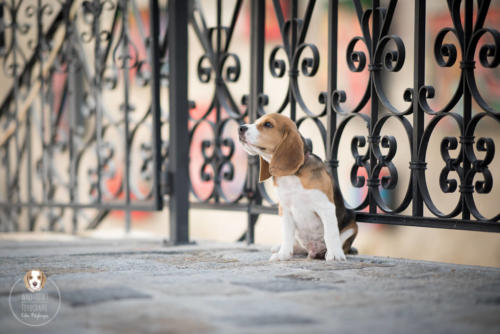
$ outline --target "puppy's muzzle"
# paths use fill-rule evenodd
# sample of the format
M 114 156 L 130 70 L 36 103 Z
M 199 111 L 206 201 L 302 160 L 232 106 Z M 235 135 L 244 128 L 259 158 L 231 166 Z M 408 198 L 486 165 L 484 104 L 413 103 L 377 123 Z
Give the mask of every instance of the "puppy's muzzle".
M 32 283 L 34 287 L 36 287 L 38 283 L 36 281 Z

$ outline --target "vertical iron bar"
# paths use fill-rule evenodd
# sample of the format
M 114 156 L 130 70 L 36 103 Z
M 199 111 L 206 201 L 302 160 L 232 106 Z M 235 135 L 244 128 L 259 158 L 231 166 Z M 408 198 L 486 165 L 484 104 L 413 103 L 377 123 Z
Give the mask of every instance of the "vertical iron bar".
M 152 122 L 153 131 L 152 135 L 153 157 L 153 191 L 154 209 L 161 210 L 163 206 L 162 196 L 160 186 L 161 158 L 161 113 L 160 90 L 160 71 L 159 32 L 159 11 L 158 0 L 150 0 L 150 49 L 150 62 L 153 74 L 151 80 L 152 98 L 151 102 Z
M 180 0 L 170 0 L 168 13 L 169 23 L 169 62 L 170 74 L 169 97 L 169 112 L 170 120 L 169 125 L 170 141 L 169 170 L 172 189 L 169 202 L 170 222 L 170 244 L 180 244 L 189 242 L 188 214 L 189 204 L 188 198 L 189 192 L 188 163 L 189 159 L 188 112 L 188 79 L 187 75 L 188 65 L 188 36 L 187 32 L 188 20 L 188 1 Z
M 131 215 L 130 206 L 131 202 L 130 191 L 130 147 L 129 110 L 130 112 L 129 103 L 129 77 L 130 63 L 128 52 L 129 52 L 128 17 L 128 0 L 122 0 L 121 5 L 123 25 L 123 35 L 124 37 L 122 47 L 123 70 L 124 90 L 124 102 L 123 106 L 124 114 L 124 124 L 125 146 L 125 180 L 126 220 L 125 230 L 129 233 L 131 226 Z
M 292 0 L 291 4 L 289 21 L 290 23 L 290 53 L 288 57 L 289 61 L 289 64 L 291 64 L 296 48 L 298 24 L 297 20 L 298 10 L 298 0 Z M 290 116 L 290 117 L 294 122 L 296 119 L 296 103 L 294 95 L 293 96 L 292 81 L 298 80 L 298 71 L 291 71 L 290 69 L 289 74 L 290 78 L 289 89 Z M 288 38 L 285 31 L 284 38 Z
M 6 167 L 5 175 L 6 177 L 6 186 L 5 184 L 6 192 L 6 196 L 4 200 L 7 201 L 11 198 L 10 195 L 11 190 L 10 185 L 11 180 L 10 179 L 11 175 L 10 170 L 10 154 L 9 146 L 10 146 L 8 142 L 6 142 L 4 148 L 4 156 Z M 7 223 L 9 223 L 9 225 L 5 227 L 6 228 L 2 231 L 10 231 L 12 219 L 12 214 L 13 208 L 5 208 L 5 217 L 9 217 Z M 15 99 L 15 94 L 14 97 Z
M 16 49 L 17 49 L 17 38 L 13 42 L 13 51 L 14 65 L 13 69 L 14 85 L 14 102 L 15 108 L 14 112 L 15 122 L 15 128 L 16 128 L 14 141 L 15 143 L 16 164 L 16 168 L 19 168 L 20 164 L 19 134 L 19 117 L 18 113 L 19 109 L 18 97 L 19 93 L 19 86 L 18 69 Z M 19 204 L 20 200 L 20 188 L 19 183 L 20 175 L 20 171 L 14 172 L 14 174 L 17 175 L 17 181 L 15 186 L 17 191 L 16 192 L 16 199 Z M 18 214 L 13 221 L 14 226 L 18 225 L 17 220 L 19 216 Z M 19 213 L 21 209 L 16 207 L 15 212 Z M 13 40 L 15 34 L 13 32 Z M 10 184 L 8 189 L 11 189 Z M 16 226 L 16 230 L 19 228 Z M 13 198 L 9 196 L 8 198 Z
M 67 65 L 71 68 L 68 69 L 68 77 L 70 88 L 70 105 L 67 110 L 68 114 L 68 121 L 69 125 L 68 134 L 69 158 L 70 166 L 69 173 L 70 171 L 70 202 L 71 204 L 75 203 L 75 169 L 74 146 L 74 142 L 73 140 L 75 124 L 75 114 L 78 107 L 76 100 L 77 88 L 77 79 L 75 78 L 76 74 L 75 72 L 76 70 L 75 66 Z M 73 210 L 72 219 L 73 233 L 76 233 L 77 229 L 76 216 L 76 209 Z
M 45 103 L 46 105 L 45 96 L 45 82 L 43 76 L 43 58 L 42 47 L 43 31 L 43 27 L 41 19 L 42 12 L 41 11 L 41 0 L 38 0 L 37 20 L 38 38 L 38 43 L 36 51 L 38 53 L 39 69 L 39 75 L 38 79 L 40 82 L 40 100 L 41 134 L 41 142 L 42 148 L 41 152 L 42 166 L 42 183 L 43 201 L 47 202 L 47 192 L 48 184 L 47 186 L 48 177 L 47 164 L 47 160 L 45 152 L 47 147 L 46 138 L 46 120 Z
M 251 33 L 250 68 L 250 87 L 249 110 L 249 122 L 252 123 L 258 118 L 259 98 L 263 90 L 264 57 L 265 29 L 265 0 L 254 0 L 251 4 L 251 25 L 250 29 Z M 262 201 L 257 189 L 257 185 L 259 176 L 259 160 L 249 156 L 248 165 L 248 190 L 252 196 L 249 200 L 249 210 L 254 205 L 260 205 Z M 246 242 L 249 244 L 254 243 L 254 235 L 255 225 L 258 219 L 259 215 L 248 212 L 247 229 Z
M 221 39 L 222 37 L 222 0 L 217 0 L 216 13 L 216 35 L 215 70 L 215 90 L 214 94 L 216 98 L 215 99 L 216 118 L 215 125 L 216 129 L 218 127 L 221 121 L 221 104 L 218 97 L 218 91 L 222 90 L 221 83 L 223 82 L 221 65 L 222 47 Z M 217 204 L 220 198 L 219 193 L 221 185 L 220 177 L 218 172 L 220 162 L 217 154 L 214 154 L 215 158 L 213 162 L 215 164 L 214 169 L 214 199 Z M 217 134 L 214 138 L 214 152 L 217 152 L 218 148 L 220 148 L 220 140 Z M 213 42 L 211 46 L 213 48 Z
M 55 123 L 54 116 L 55 107 L 54 109 L 54 96 L 52 86 L 53 74 L 50 72 L 47 73 L 47 92 L 48 102 L 48 122 L 49 120 L 48 129 L 48 147 L 47 145 L 48 166 L 47 177 L 49 193 L 48 194 L 48 198 L 49 202 L 53 202 L 55 193 L 55 187 L 53 183 L 53 165 L 54 161 L 53 157 L 56 138 L 53 134 L 55 133 L 54 127 Z M 50 220 L 49 227 L 51 231 L 55 231 L 55 223 L 58 221 L 54 212 L 55 211 L 53 207 L 49 207 L 49 212 Z M 61 103 L 63 101 L 61 98 Z
M 412 158 L 410 167 L 412 168 L 411 174 L 412 180 L 412 213 L 414 217 L 423 215 L 423 201 L 418 182 L 419 173 L 424 171 L 425 162 L 419 160 L 419 155 L 418 148 L 423 134 L 424 126 L 424 112 L 418 102 L 418 94 L 420 87 L 424 86 L 425 74 L 425 41 L 426 19 L 426 0 L 415 0 L 414 20 L 414 67 L 413 90 L 413 138 L 411 158 Z
M 471 120 L 472 108 L 472 101 L 471 94 L 467 80 L 467 76 L 466 72 L 474 70 L 468 66 L 473 66 L 473 64 L 462 64 L 463 91 L 463 103 L 464 107 L 463 112 L 463 127 L 462 132 L 465 137 L 466 130 Z M 462 53 L 464 55 L 471 39 L 473 31 L 473 0 L 465 0 L 465 7 L 464 30 L 464 43 Z M 473 138 L 464 138 L 461 141 L 461 151 L 463 162 L 463 172 L 464 180 L 471 167 L 471 165 L 466 153 L 465 146 L 465 142 L 470 140 L 473 141 Z M 462 218 L 467 220 L 470 219 L 470 211 L 467 205 L 464 192 L 461 193 L 462 209 Z
M 33 203 L 33 199 L 32 194 L 33 194 L 32 171 L 32 137 L 31 132 L 32 128 L 31 121 L 33 110 L 34 109 L 30 106 L 27 113 L 26 122 L 27 149 L 27 190 L 28 202 L 31 206 L 28 206 L 28 227 L 29 231 L 34 231 L 34 224 L 33 211 L 31 205 Z
M 70 200 L 71 204 L 77 203 L 77 199 L 78 195 L 77 190 L 78 179 L 76 173 L 75 144 L 74 138 L 77 125 L 77 116 L 81 114 L 81 107 L 83 99 L 83 93 L 82 70 L 78 64 L 79 58 L 77 57 L 76 59 L 72 59 L 66 64 L 68 72 L 67 84 L 69 85 L 70 98 L 67 105 L 68 121 L 69 125 L 68 134 L 69 158 L 70 168 L 69 167 L 70 177 Z M 74 50 L 75 46 L 78 41 L 76 41 L 75 26 L 73 21 L 69 17 L 72 1 L 65 4 L 65 21 L 68 26 L 67 29 L 67 38 L 66 42 L 70 45 L 70 50 Z M 78 209 L 74 208 L 72 211 L 72 232 L 75 233 L 78 231 Z
M 3 53 L 5 50 L 5 30 L 1 30 L 3 31 L 0 31 L 0 53 Z M 4 2 L 0 3 L 0 25 L 3 26 L 4 26 Z
M 70 99 L 68 106 L 69 136 L 68 142 L 69 148 L 70 170 L 70 203 L 77 203 L 78 194 L 77 190 L 78 184 L 78 179 L 76 173 L 77 169 L 75 155 L 75 143 L 74 138 L 77 125 L 77 117 L 80 113 L 80 109 L 82 104 L 83 98 L 82 93 L 83 95 L 82 70 L 74 58 L 67 66 L 69 66 L 68 77 L 69 75 Z M 76 233 L 78 229 L 78 209 L 74 208 L 72 215 L 72 223 L 73 233 Z M 74 38 L 74 27 L 71 27 L 71 32 L 68 43 L 75 43 Z M 72 25 L 74 23 L 68 23 Z
M 338 51 L 338 0 L 329 0 L 328 25 L 328 72 L 327 95 L 327 134 L 326 153 L 326 157 L 330 171 L 338 167 L 338 161 L 332 161 L 332 145 L 336 130 L 336 116 L 337 116 L 332 107 L 332 92 L 337 89 L 337 73 Z
M 97 203 L 102 203 L 101 175 L 101 169 L 102 165 L 101 158 L 102 129 L 101 100 L 101 65 L 100 32 L 99 34 L 100 26 L 100 18 L 99 13 L 94 13 L 93 24 L 93 29 L 95 41 L 94 50 L 94 67 L 95 69 L 93 82 L 96 124 L 96 155 L 97 165 L 96 169 L 97 177 Z M 94 5 L 97 9 L 101 7 L 100 0 L 94 0 Z
M 9 144 L 7 140 L 4 144 L 4 154 L 3 158 L 6 166 L 5 173 L 5 198 L 2 199 L 8 201 L 6 200 L 10 199 L 10 173 Z M 14 46 L 16 41 L 16 26 L 17 25 L 13 24 L 12 35 L 12 42 Z M 9 220 L 5 223 L 9 223 L 10 218 L 12 209 L 8 208 L 5 208 L 5 217 Z M 5 110 L 5 116 L 7 119 L 10 118 L 10 109 L 8 104 Z M 16 18 L 12 9 L 11 10 L 11 15 L 13 16 L 11 19 L 14 24 L 16 19 Z M 13 59 L 14 65 L 16 60 L 16 53 L 14 47 L 13 54 Z M 17 102 L 17 97 L 14 90 L 13 96 L 15 105 Z M 10 226 L 6 225 L 3 231 L 8 231 Z M 16 85 L 15 76 L 14 77 L 14 88 L 15 90 Z M 3 13 L 3 3 L 2 5 L 2 15 Z M 1 34 L 4 35 L 4 32 Z M 12 5 L 13 4 L 13 0 L 12 1 Z
M 217 34 L 216 39 L 216 49 L 217 63 L 218 63 L 220 59 L 219 59 L 221 52 L 221 45 L 222 45 L 221 41 L 222 33 L 221 35 L 222 27 L 222 0 L 217 0 L 216 15 L 217 19 L 216 26 L 216 30 Z
M 378 120 L 379 101 L 374 82 L 374 71 L 380 70 L 378 64 L 373 63 L 375 60 L 375 51 L 378 44 L 380 29 L 380 18 L 378 14 L 379 6 L 379 0 L 372 0 L 372 32 L 371 55 L 372 68 L 371 79 L 371 109 L 370 116 L 371 114 L 369 139 L 370 145 L 370 173 L 368 181 L 369 199 L 369 213 L 377 213 L 377 204 L 373 192 L 378 191 L 378 183 L 373 174 L 375 166 L 378 162 L 373 150 L 373 145 L 378 145 L 378 138 L 373 137 L 375 126 Z

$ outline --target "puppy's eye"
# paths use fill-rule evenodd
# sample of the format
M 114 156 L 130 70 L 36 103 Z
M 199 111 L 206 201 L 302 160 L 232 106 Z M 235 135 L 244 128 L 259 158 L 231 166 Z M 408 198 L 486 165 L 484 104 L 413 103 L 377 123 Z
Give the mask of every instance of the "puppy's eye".
M 273 128 L 273 127 L 272 123 L 268 122 L 265 122 L 264 125 L 264 127 L 269 128 Z

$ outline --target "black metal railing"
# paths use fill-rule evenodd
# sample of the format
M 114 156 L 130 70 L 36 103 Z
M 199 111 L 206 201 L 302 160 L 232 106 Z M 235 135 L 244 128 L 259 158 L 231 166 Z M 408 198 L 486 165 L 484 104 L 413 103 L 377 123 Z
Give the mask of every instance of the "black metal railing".
M 21 1 L 13 0 L 0 5 L 3 75 L 9 79 L 1 109 L 0 168 L 0 217 L 3 230 L 14 229 L 25 209 L 32 230 L 40 214 L 45 214 L 51 228 L 63 220 L 65 209 L 72 209 L 73 227 L 93 208 L 87 227 L 95 227 L 109 210 L 156 210 L 168 203 L 170 211 L 170 234 L 173 243 L 188 242 L 188 207 L 246 211 L 248 216 L 247 242 L 253 242 L 255 224 L 260 213 L 277 213 L 276 203 L 266 184 L 258 183 L 258 160 L 241 155 L 234 130 L 239 123 L 252 122 L 264 113 L 277 112 L 289 115 L 301 130 L 313 131 L 315 151 L 322 155 L 342 189 L 347 205 L 355 209 L 360 222 L 490 231 L 500 232 L 500 214 L 490 205 L 486 214 L 478 204 L 478 196 L 494 196 L 495 131 L 483 131 L 481 125 L 489 120 L 500 126 L 500 113 L 482 96 L 477 83 L 478 69 L 495 72 L 500 62 L 500 36 L 498 24 L 487 20 L 492 1 L 446 1 L 450 26 L 440 26 L 436 34 L 429 29 L 427 1 L 413 0 L 413 40 L 399 34 L 393 26 L 398 14 L 399 1 L 296 1 L 236 1 L 232 3 L 170 0 L 168 5 L 152 0 L 142 16 L 134 1 L 63 1 L 54 6 L 43 0 L 24 9 Z M 425 69 L 431 65 L 442 70 L 457 68 L 460 73 L 456 90 L 442 108 L 435 107 L 436 89 L 429 85 Z M 319 77 L 320 62 L 326 62 L 326 85 L 315 93 L 321 104 L 311 106 L 301 79 Z M 411 69 L 412 83 L 404 89 L 399 102 L 389 93 L 391 76 L 405 68 Z M 357 96 L 345 89 L 340 64 L 353 73 L 365 73 L 365 89 Z M 315 13 L 327 10 L 326 50 L 311 35 Z M 438 175 L 438 193 L 456 195 L 456 203 L 447 213 L 432 194 L 430 176 Z M 343 45 L 339 40 L 357 29 L 338 24 L 348 5 L 354 14 L 360 32 Z M 249 39 L 243 55 L 241 42 L 234 46 L 238 27 L 245 18 L 241 13 L 249 13 Z M 266 55 L 266 21 L 274 20 L 279 34 L 273 46 Z M 285 81 L 284 98 L 273 107 L 268 101 L 276 99 L 276 87 L 268 84 L 268 79 Z M 441 134 L 440 158 L 433 156 L 432 137 Z M 195 64 L 189 63 L 190 47 L 196 44 L 202 52 Z M 23 47 L 18 36 L 27 35 L 34 30 L 38 37 Z M 350 204 L 349 189 L 365 189 L 365 193 Z M 443 122 L 455 125 L 456 133 L 440 130 Z M 233 89 L 246 73 L 248 88 Z M 198 90 L 187 91 L 193 85 L 212 92 L 209 99 Z M 354 123 L 362 123 L 367 131 L 352 133 Z M 399 199 L 388 200 L 386 194 L 398 192 Z M 196 74 L 196 82 L 188 81 L 188 70 Z M 65 154 L 68 167 L 56 162 Z M 58 28 L 62 29 L 65 37 L 58 43 Z M 85 184 L 87 202 L 80 197 Z M 135 28 L 139 37 L 133 38 L 129 30 Z M 431 162 L 439 171 L 425 169 Z M 402 165 L 397 156 L 409 157 Z M 396 133 L 388 124 L 399 124 Z M 149 30 L 142 20 L 149 16 Z M 194 39 L 188 44 L 188 28 Z M 168 93 L 169 105 L 161 98 Z M 32 195 L 41 189 L 41 198 Z M 33 136 L 42 146 L 37 149 Z M 86 168 L 85 178 L 78 173 Z M 54 89 L 60 80 L 62 88 Z M 346 174 L 350 182 L 342 182 Z
M 126 210 L 128 230 L 131 210 L 156 210 L 162 208 L 159 183 L 161 168 L 161 153 L 166 158 L 166 143 L 160 141 L 161 111 L 150 97 L 158 98 L 159 80 L 167 74 L 159 68 L 157 59 L 166 53 L 165 46 L 161 55 L 157 48 L 155 62 L 151 63 L 150 37 L 136 2 L 122 1 L 26 1 L 13 0 L 2 2 L 1 32 L 5 45 L 1 54 L 4 96 L 1 102 L 0 116 L 2 121 L 0 136 L 0 154 L 1 158 L 0 225 L 3 230 L 15 230 L 21 218 L 28 222 L 28 229 L 64 230 L 64 221 L 72 220 L 72 230 L 76 231 L 80 222 L 88 228 L 95 227 L 110 210 Z M 132 38 L 128 24 L 135 22 L 135 29 L 139 36 Z M 133 91 L 136 97 L 135 103 L 130 99 Z M 165 37 L 155 43 L 164 44 Z M 143 100 L 137 101 L 137 91 Z

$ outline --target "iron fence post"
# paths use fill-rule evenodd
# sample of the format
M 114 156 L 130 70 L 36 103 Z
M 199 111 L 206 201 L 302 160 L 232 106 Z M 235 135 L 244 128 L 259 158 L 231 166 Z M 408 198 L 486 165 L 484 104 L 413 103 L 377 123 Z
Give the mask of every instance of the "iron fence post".
M 251 61 L 250 68 L 250 87 L 249 110 L 249 123 L 254 122 L 258 117 L 259 100 L 263 90 L 263 70 L 264 54 L 263 56 L 265 37 L 265 0 L 256 0 L 251 2 L 251 44 L 250 57 Z M 259 214 L 250 213 L 251 206 L 262 204 L 262 199 L 259 194 L 257 188 L 259 169 L 259 164 L 258 159 L 249 158 L 248 165 L 248 189 L 252 196 L 249 200 L 249 210 L 248 215 L 246 240 L 248 244 L 254 243 L 254 230 Z
M 460 139 L 461 146 L 462 162 L 463 169 L 462 173 L 463 177 L 459 188 L 461 193 L 462 219 L 466 220 L 470 219 L 470 211 L 465 198 L 466 192 L 472 192 L 474 189 L 466 184 L 465 179 L 471 168 L 471 164 L 466 153 L 465 145 L 474 142 L 474 137 L 466 137 L 466 130 L 472 118 L 472 98 L 467 76 L 467 71 L 473 70 L 474 63 L 470 64 L 465 61 L 467 49 L 471 40 L 473 32 L 473 10 L 474 8 L 472 0 L 466 0 L 464 5 L 465 9 L 464 18 L 463 37 L 464 43 L 462 51 L 462 61 L 460 65 L 462 71 L 463 85 L 463 122 L 462 135 Z
M 291 63 L 295 53 L 297 46 L 297 30 L 299 29 L 298 24 L 298 0 L 292 0 L 289 4 L 289 21 L 291 26 L 290 37 L 290 47 L 288 57 L 290 63 Z M 290 118 L 294 121 L 296 121 L 297 115 L 296 116 L 297 111 L 296 100 L 292 90 L 293 89 L 289 88 L 289 96 Z M 291 87 L 292 81 L 297 80 L 298 76 L 298 71 L 289 70 L 288 74 L 290 79 L 289 82 L 289 86 Z M 284 38 L 288 38 L 285 32 Z M 286 29 L 284 26 L 284 32 Z
M 411 161 L 410 165 L 411 169 L 412 195 L 412 212 L 413 216 L 423 216 L 423 201 L 418 182 L 418 173 L 424 172 L 425 166 L 425 162 L 419 160 L 419 155 L 418 148 L 422 138 L 424 127 L 424 113 L 418 101 L 418 95 L 420 87 L 424 86 L 425 74 L 425 32 L 426 4 L 426 0 L 415 0 L 415 11 L 414 15 L 415 19 L 414 34 L 414 67 L 413 90 L 413 131 Z
M 328 166 L 333 176 L 337 174 L 332 171 L 338 167 L 338 160 L 332 161 L 332 151 L 333 141 L 335 136 L 337 121 L 337 116 L 332 106 L 332 94 L 337 88 L 337 68 L 338 54 L 337 50 L 338 46 L 338 0 L 330 0 L 328 8 L 328 72 L 327 101 L 326 99 L 327 107 L 327 140 L 326 144 L 327 160 Z
M 125 148 L 125 174 L 124 181 L 126 210 L 125 211 L 125 229 L 126 233 L 129 233 L 131 228 L 131 212 L 130 208 L 131 200 L 131 188 L 130 181 L 131 177 L 130 172 L 131 157 L 130 152 L 131 148 L 130 137 L 130 112 L 133 110 L 130 104 L 130 85 L 128 72 L 130 70 L 128 61 L 129 55 L 128 17 L 128 0 L 121 0 L 119 4 L 121 8 L 122 15 L 124 36 L 121 51 L 122 56 L 124 60 L 123 67 L 123 84 L 124 102 L 123 106 L 124 118 L 124 134 L 125 140 L 124 144 Z
M 160 89 L 160 73 L 161 69 L 160 64 L 160 58 L 159 39 L 160 35 L 159 28 L 159 11 L 158 0 L 150 0 L 150 11 L 151 15 L 150 22 L 150 62 L 153 75 L 151 77 L 151 89 L 152 99 L 151 106 L 153 130 L 152 136 L 153 152 L 153 171 L 154 175 L 153 180 L 153 194 L 154 205 L 155 209 L 160 210 L 163 208 L 163 204 L 160 179 L 161 170 L 162 166 L 161 161 L 161 112 Z
M 189 190 L 189 180 L 188 170 L 189 162 L 188 107 L 188 80 L 187 76 L 188 58 L 188 33 L 187 35 L 189 1 L 181 0 L 170 0 L 168 11 L 169 31 L 168 35 L 169 41 L 169 66 L 170 70 L 169 87 L 169 132 L 170 136 L 169 149 L 169 169 L 171 184 L 171 192 L 169 200 L 170 228 L 170 243 L 175 244 L 189 243 L 188 214 L 189 204 L 188 200 Z
M 5 40 L 5 30 L 1 30 L 3 31 L 0 31 L 0 53 L 6 52 L 5 51 L 5 45 L 6 47 Z M 0 25 L 3 26 L 4 26 L 4 3 L 0 3 Z
M 378 120 L 379 108 L 379 102 L 374 80 L 375 71 L 381 70 L 381 64 L 375 64 L 375 51 L 379 41 L 380 27 L 380 16 L 375 14 L 378 12 L 380 4 L 379 0 L 372 0 L 372 11 L 373 15 L 372 20 L 372 32 L 370 56 L 371 62 L 371 78 L 370 96 L 371 96 L 370 124 L 368 140 L 370 149 L 370 169 L 368 177 L 369 201 L 369 213 L 377 213 L 377 205 L 374 193 L 378 191 L 378 187 L 380 183 L 380 180 L 374 176 L 374 172 L 377 162 L 377 158 L 374 152 L 374 146 L 378 144 L 380 138 L 375 136 L 374 133 L 375 126 Z
M 68 111 L 68 139 L 70 166 L 69 168 L 70 172 L 70 201 L 73 203 L 78 201 L 78 181 L 76 165 L 75 143 L 74 138 L 78 121 L 81 116 L 81 111 L 80 109 L 83 104 L 83 92 L 84 92 L 82 76 L 81 72 L 82 70 L 80 66 L 73 61 L 69 66 L 68 75 L 70 94 L 70 99 L 71 107 Z M 72 214 L 72 230 L 75 234 L 78 230 L 78 221 L 77 217 L 78 209 L 74 208 Z M 73 35 L 69 35 L 71 39 L 75 38 Z M 75 42 L 72 39 L 71 42 Z

